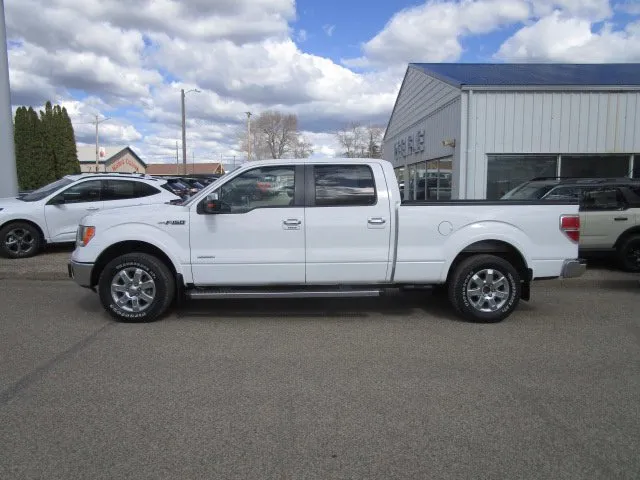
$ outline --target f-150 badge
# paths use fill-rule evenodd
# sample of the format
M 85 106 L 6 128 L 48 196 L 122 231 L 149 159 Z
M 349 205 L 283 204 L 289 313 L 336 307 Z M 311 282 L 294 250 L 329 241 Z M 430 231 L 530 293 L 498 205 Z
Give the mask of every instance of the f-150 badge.
M 166 225 L 183 225 L 187 222 L 184 220 L 166 220 L 168 221 L 163 221 L 159 222 L 159 224 Z

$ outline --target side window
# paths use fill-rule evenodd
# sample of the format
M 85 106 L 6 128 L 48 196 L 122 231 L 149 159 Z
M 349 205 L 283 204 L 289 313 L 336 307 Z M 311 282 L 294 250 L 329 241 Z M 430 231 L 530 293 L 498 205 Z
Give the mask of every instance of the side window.
M 294 201 L 295 171 L 295 166 L 278 166 L 276 167 L 263 167 L 250 170 L 229 181 L 218 189 L 219 199 L 224 211 L 231 213 L 244 213 L 257 208 L 286 207 L 293 205 Z
M 542 198 L 549 201 L 558 200 L 570 200 L 568 201 L 576 200 L 580 201 L 582 197 L 582 192 L 581 188 L 577 187 L 571 187 L 564 186 L 560 187 L 557 187 L 553 189 Z
M 585 211 L 595 211 L 618 210 L 624 207 L 625 203 L 623 195 L 617 187 L 614 186 L 610 187 L 593 188 L 585 191 L 582 204 Z
M 101 187 L 102 185 L 100 180 L 92 180 L 79 183 L 70 187 L 62 192 L 60 195 L 64 200 L 64 204 L 95 202 L 101 200 Z
M 105 189 L 103 193 L 103 200 L 107 201 L 131 199 L 145 197 L 151 195 L 157 194 L 159 191 L 153 187 L 143 182 L 130 180 L 105 180 Z
M 364 206 L 373 205 L 377 202 L 377 198 L 373 173 L 370 167 L 366 165 L 316 165 L 314 168 L 315 206 Z

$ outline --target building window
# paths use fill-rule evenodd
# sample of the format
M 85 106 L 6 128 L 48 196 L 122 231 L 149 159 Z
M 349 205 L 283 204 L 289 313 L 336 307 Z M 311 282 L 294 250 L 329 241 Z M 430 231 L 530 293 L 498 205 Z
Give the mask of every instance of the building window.
M 632 178 L 640 178 L 640 154 L 636 154 L 633 156 L 632 165 Z
M 517 155 L 488 155 L 487 184 L 487 189 L 486 198 L 489 200 L 496 200 L 501 198 L 505 194 L 514 188 L 523 183 L 537 177 L 555 177 L 557 174 L 557 156 Z
M 630 155 L 565 155 L 563 154 L 561 158 L 561 177 L 628 177 L 630 172 Z

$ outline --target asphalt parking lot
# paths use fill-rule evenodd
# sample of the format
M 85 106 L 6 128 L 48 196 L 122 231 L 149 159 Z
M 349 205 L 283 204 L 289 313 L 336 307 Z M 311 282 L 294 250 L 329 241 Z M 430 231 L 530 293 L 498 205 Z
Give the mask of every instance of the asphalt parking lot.
M 0 478 L 17 478 L 259 478 L 387 478 L 640 478 L 640 285 L 636 279 L 622 276 L 590 283 L 552 281 L 535 285 L 532 301 L 500 325 L 477 325 L 457 321 L 446 304 L 422 292 L 380 299 L 248 302 L 230 301 L 192 303 L 161 321 L 143 325 L 116 324 L 103 313 L 95 295 L 68 281 L 0 279 L 1 356 L 0 387 Z

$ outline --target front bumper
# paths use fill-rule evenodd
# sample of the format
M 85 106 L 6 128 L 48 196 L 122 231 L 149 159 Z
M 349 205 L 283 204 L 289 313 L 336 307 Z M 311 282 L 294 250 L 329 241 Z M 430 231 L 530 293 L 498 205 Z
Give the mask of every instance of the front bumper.
M 586 260 L 582 259 L 574 259 L 570 260 L 565 260 L 562 267 L 561 278 L 573 278 L 582 276 L 586 271 L 587 265 Z
M 91 288 L 91 279 L 94 263 L 82 263 L 76 262 L 72 260 L 68 264 L 68 271 L 69 277 L 82 287 Z

